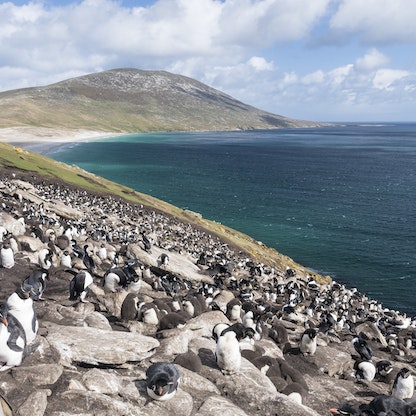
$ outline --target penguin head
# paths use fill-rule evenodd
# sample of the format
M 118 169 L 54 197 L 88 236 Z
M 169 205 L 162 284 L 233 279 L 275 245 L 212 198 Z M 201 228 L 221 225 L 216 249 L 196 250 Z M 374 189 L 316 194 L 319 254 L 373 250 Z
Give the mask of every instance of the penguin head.
M 337 408 L 333 408 L 329 409 L 330 413 L 333 415 L 355 416 L 358 415 L 357 410 L 354 409 L 351 405 L 347 404 L 344 404 Z
M 402 377 L 404 379 L 408 378 L 410 375 L 411 374 L 409 369 L 404 367 L 404 368 L 401 369 L 398 374 L 398 377 Z

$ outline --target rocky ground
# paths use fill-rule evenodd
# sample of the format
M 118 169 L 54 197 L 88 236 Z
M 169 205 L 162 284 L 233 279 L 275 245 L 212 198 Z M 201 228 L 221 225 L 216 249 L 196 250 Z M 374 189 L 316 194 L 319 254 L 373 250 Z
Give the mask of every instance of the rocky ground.
M 292 270 L 275 270 L 264 264 L 255 264 L 248 255 L 226 244 L 206 231 L 192 227 L 160 213 L 107 195 L 92 194 L 25 173 L 6 170 L 0 172 L 1 215 L 0 220 L 0 244 L 10 243 L 14 251 L 14 267 L 0 267 L 1 301 L 5 301 L 31 272 L 43 266 L 38 254 L 44 247 L 52 252 L 52 262 L 42 299 L 33 302 L 39 323 L 37 335 L 21 365 L 0 373 L 0 389 L 17 415 L 198 415 L 271 415 L 288 416 L 329 415 L 329 409 L 346 402 L 356 406 L 369 402 L 378 394 L 390 394 L 394 376 L 403 366 L 414 372 L 414 322 L 398 312 L 387 310 L 357 291 L 338 284 L 319 285 L 303 272 Z M 219 323 L 231 324 L 241 322 L 255 334 L 239 341 L 242 357 L 240 370 L 230 375 L 223 374 L 215 359 L 216 342 L 211 331 Z M 161 402 L 150 399 L 146 392 L 146 368 L 158 360 L 177 364 L 181 378 L 179 389 L 171 400 Z M 373 350 L 372 363 L 389 360 L 395 369 L 387 378 L 377 374 L 372 381 L 359 379 L 353 367 L 359 356 L 350 341 L 359 335 L 366 340 Z M 131 284 L 114 292 L 103 286 L 104 274 L 116 264 L 121 267 L 129 259 L 136 259 L 141 285 Z M 60 262 L 65 249 L 70 252 L 73 272 L 89 270 L 94 279 L 85 302 L 69 299 L 69 286 L 73 276 Z M 317 350 L 312 354 L 301 354 L 298 341 L 306 328 L 317 328 Z M 289 394 L 292 389 L 302 393 L 302 405 L 293 400 Z M 127 301 L 133 297 L 139 311 L 127 310 Z M 77 246 L 86 247 L 87 255 L 77 254 Z M 168 254 L 169 262 L 162 265 L 162 254 Z M 150 242 L 150 249 L 146 249 L 143 233 Z M 236 304 L 237 316 L 231 312 L 231 304 Z

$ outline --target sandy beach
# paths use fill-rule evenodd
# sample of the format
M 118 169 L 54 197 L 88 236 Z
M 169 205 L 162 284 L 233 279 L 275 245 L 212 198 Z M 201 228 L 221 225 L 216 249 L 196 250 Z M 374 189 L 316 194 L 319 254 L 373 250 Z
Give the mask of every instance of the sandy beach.
M 43 154 L 62 146 L 72 143 L 121 135 L 121 133 L 97 131 L 77 129 L 77 130 L 34 127 L 11 127 L 9 128 L 0 128 L 0 141 L 32 151 Z

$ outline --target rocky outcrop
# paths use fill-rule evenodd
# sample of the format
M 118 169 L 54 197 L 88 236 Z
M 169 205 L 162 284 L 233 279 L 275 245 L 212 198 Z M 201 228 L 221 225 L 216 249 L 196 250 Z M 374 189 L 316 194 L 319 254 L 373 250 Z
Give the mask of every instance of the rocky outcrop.
M 14 249 L 15 265 L 11 268 L 0 268 L 0 289 L 3 302 L 19 287 L 32 271 L 39 268 L 39 250 L 48 248 L 53 258 L 43 295 L 34 304 L 40 328 L 21 365 L 0 372 L 0 388 L 18 416 L 63 415 L 188 415 L 192 416 L 231 415 L 315 416 L 328 414 L 328 409 L 347 402 L 355 406 L 369 402 L 377 394 L 389 394 L 395 372 L 404 366 L 414 371 L 413 322 L 404 315 L 384 308 L 364 295 L 336 283 L 319 285 L 301 270 L 278 270 L 254 262 L 247 253 L 235 250 L 217 238 L 167 216 L 107 195 L 92 194 L 34 176 L 30 182 L 19 180 L 6 171 L 1 174 L 2 211 L 0 218 L 1 244 L 9 243 Z M 236 374 L 224 375 L 216 363 L 216 340 L 212 331 L 217 324 L 231 325 L 236 323 L 245 331 L 240 337 L 241 365 Z M 146 388 L 146 369 L 157 361 L 174 362 L 180 373 L 180 385 L 174 397 L 166 401 L 155 401 L 148 396 Z M 395 370 L 388 376 L 379 375 L 373 380 L 359 380 L 354 368 L 358 355 L 350 341 L 360 334 L 372 347 L 372 363 L 389 360 Z M 134 261 L 139 282 L 120 282 L 114 293 L 103 286 L 106 274 L 115 265 L 122 266 L 126 260 Z M 69 285 L 79 271 L 89 271 L 93 279 L 85 302 L 69 299 Z M 301 355 L 298 345 L 303 332 L 308 326 L 318 329 L 317 349 L 313 355 Z M 69 249 L 72 259 L 72 274 L 61 263 L 62 253 Z M 229 313 L 229 301 L 241 309 L 237 317 Z M 186 301 L 194 306 L 185 312 Z M 143 234 L 149 239 L 150 247 L 145 244 Z M 162 265 L 161 254 L 169 257 Z

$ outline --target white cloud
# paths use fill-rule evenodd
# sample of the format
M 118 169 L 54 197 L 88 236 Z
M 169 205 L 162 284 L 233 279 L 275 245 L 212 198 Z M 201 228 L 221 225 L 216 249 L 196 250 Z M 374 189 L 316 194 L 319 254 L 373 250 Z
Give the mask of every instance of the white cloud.
M 376 72 L 373 80 L 373 84 L 375 88 L 382 90 L 393 90 L 394 86 L 392 85 L 397 81 L 409 76 L 411 74 L 407 71 L 402 70 L 386 69 L 381 69 Z
M 248 60 L 248 64 L 256 71 L 270 71 L 274 69 L 274 66 L 273 62 L 267 62 L 266 58 L 255 56 Z
M 412 42 L 416 41 L 416 2 L 412 0 L 341 0 L 337 11 L 331 19 L 330 25 L 332 29 L 347 36 L 354 34 L 360 34 L 365 42 L 389 43 L 401 41 L 406 42 Z
M 389 58 L 382 53 L 377 50 L 378 49 L 372 48 L 365 56 L 361 57 L 356 60 L 355 66 L 358 70 L 362 70 L 366 71 L 373 70 L 386 64 L 389 62 Z

